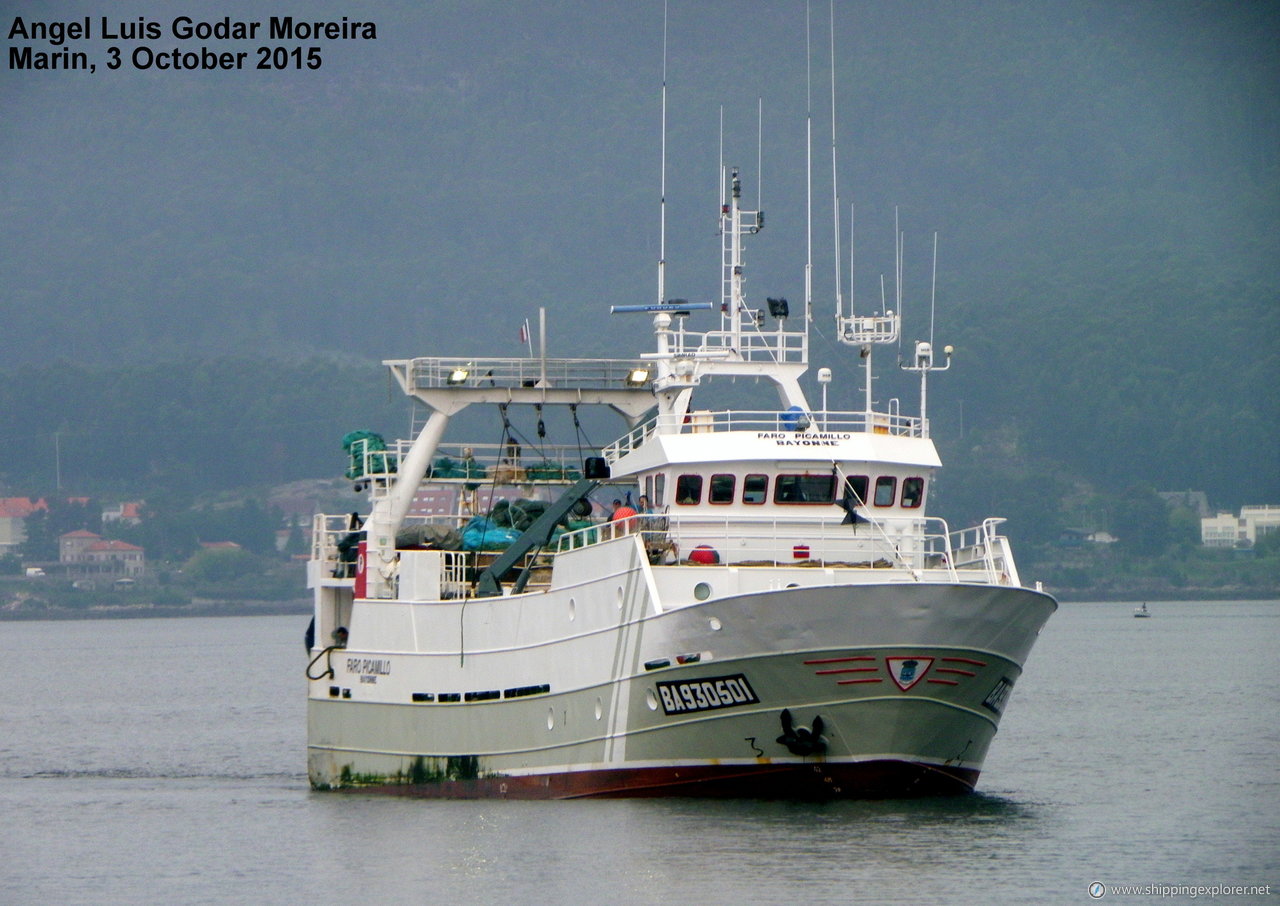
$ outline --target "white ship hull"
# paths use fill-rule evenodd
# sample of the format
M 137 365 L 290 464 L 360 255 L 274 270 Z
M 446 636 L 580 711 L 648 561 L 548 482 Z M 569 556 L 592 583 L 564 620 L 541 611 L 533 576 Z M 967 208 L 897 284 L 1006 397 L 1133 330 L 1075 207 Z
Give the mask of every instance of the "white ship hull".
M 362 787 L 425 796 L 543 798 L 634 795 L 885 796 L 966 791 L 975 783 L 1010 690 L 1041 626 L 1056 607 L 1050 597 L 1023 588 L 937 583 L 870 583 L 867 569 L 835 570 L 835 584 L 753 591 L 663 608 L 660 587 L 730 580 L 727 567 L 651 567 L 632 536 L 561 557 L 557 572 L 595 578 L 523 595 L 439 602 L 355 601 L 349 619 L 352 637 L 368 640 L 361 647 L 335 650 L 313 667 L 309 708 L 309 774 L 316 788 Z M 796 755 L 784 740 L 783 710 L 805 731 L 820 717 L 820 750 Z

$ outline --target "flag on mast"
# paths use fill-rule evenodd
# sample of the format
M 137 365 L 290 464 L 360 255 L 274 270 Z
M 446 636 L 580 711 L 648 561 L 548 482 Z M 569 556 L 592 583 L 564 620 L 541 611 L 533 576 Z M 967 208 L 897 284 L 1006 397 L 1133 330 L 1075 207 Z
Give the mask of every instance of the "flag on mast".
M 531 332 L 529 320 L 526 318 L 520 327 L 519 334 L 520 343 L 528 345 L 530 357 L 533 355 Z

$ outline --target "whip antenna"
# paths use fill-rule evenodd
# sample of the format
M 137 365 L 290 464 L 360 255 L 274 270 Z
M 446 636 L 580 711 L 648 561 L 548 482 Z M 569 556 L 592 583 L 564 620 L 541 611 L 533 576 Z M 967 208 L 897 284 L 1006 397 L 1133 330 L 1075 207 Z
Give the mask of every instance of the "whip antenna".
M 930 322 L 929 341 L 932 346 L 934 339 L 934 327 L 935 317 L 936 295 L 937 258 L 938 246 L 938 234 L 936 230 L 934 234 L 932 272 L 931 297 L 930 304 Z
M 812 112 L 810 4 L 806 1 L 806 261 L 804 275 L 804 304 L 806 329 L 812 318 L 811 306 L 812 300 L 812 250 L 813 242 L 812 219 Z
M 664 1 L 663 38 L 663 55 L 661 97 L 661 166 L 660 189 L 660 253 L 658 271 L 657 303 L 661 304 L 665 297 L 665 213 L 666 155 L 667 103 L 667 5 Z
M 762 158 L 762 131 L 763 115 L 762 98 L 758 98 L 758 140 L 756 177 L 757 183 L 757 210 L 763 210 L 763 181 Z
M 841 282 L 840 215 L 837 172 L 836 147 L 836 89 L 834 29 L 834 0 L 830 0 L 830 54 L 831 126 L 832 130 L 831 145 L 832 170 L 833 214 L 835 261 L 835 288 L 837 325 L 844 316 Z

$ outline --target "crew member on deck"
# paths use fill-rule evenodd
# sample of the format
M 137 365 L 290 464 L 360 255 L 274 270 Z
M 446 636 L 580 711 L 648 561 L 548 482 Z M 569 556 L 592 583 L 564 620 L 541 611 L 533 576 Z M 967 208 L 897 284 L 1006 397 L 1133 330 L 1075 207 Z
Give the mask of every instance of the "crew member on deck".
M 622 523 L 623 531 L 627 532 L 631 531 L 634 527 L 636 520 L 637 513 L 635 509 L 629 505 L 614 501 L 616 505 L 609 521 L 614 523 L 618 522 Z

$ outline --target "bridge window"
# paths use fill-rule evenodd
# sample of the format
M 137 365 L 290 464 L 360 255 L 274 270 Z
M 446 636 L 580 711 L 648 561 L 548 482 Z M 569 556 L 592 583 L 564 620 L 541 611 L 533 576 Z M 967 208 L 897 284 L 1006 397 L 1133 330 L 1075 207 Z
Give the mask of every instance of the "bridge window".
M 744 481 L 742 503 L 747 504 L 762 504 L 766 502 L 768 491 L 768 476 L 763 474 L 750 474 L 745 477 Z
M 904 508 L 915 508 L 922 505 L 924 490 L 924 479 L 919 477 L 911 477 L 903 480 L 902 489 L 901 503 Z
M 858 505 L 865 505 L 867 501 L 867 494 L 869 481 L 867 476 L 863 475 L 845 476 L 845 493 L 855 498 Z
M 886 507 L 894 505 L 897 479 L 893 476 L 881 476 L 876 479 L 874 505 L 878 507 Z
M 831 504 L 834 500 L 835 476 L 829 473 L 820 475 L 781 474 L 776 477 L 774 496 L 774 502 L 778 504 Z
M 703 476 L 694 474 L 685 474 L 677 477 L 675 499 L 679 505 L 697 505 L 701 500 Z
M 736 484 L 736 476 L 732 474 L 716 474 L 711 476 L 708 500 L 710 504 L 729 504 L 733 502 Z

